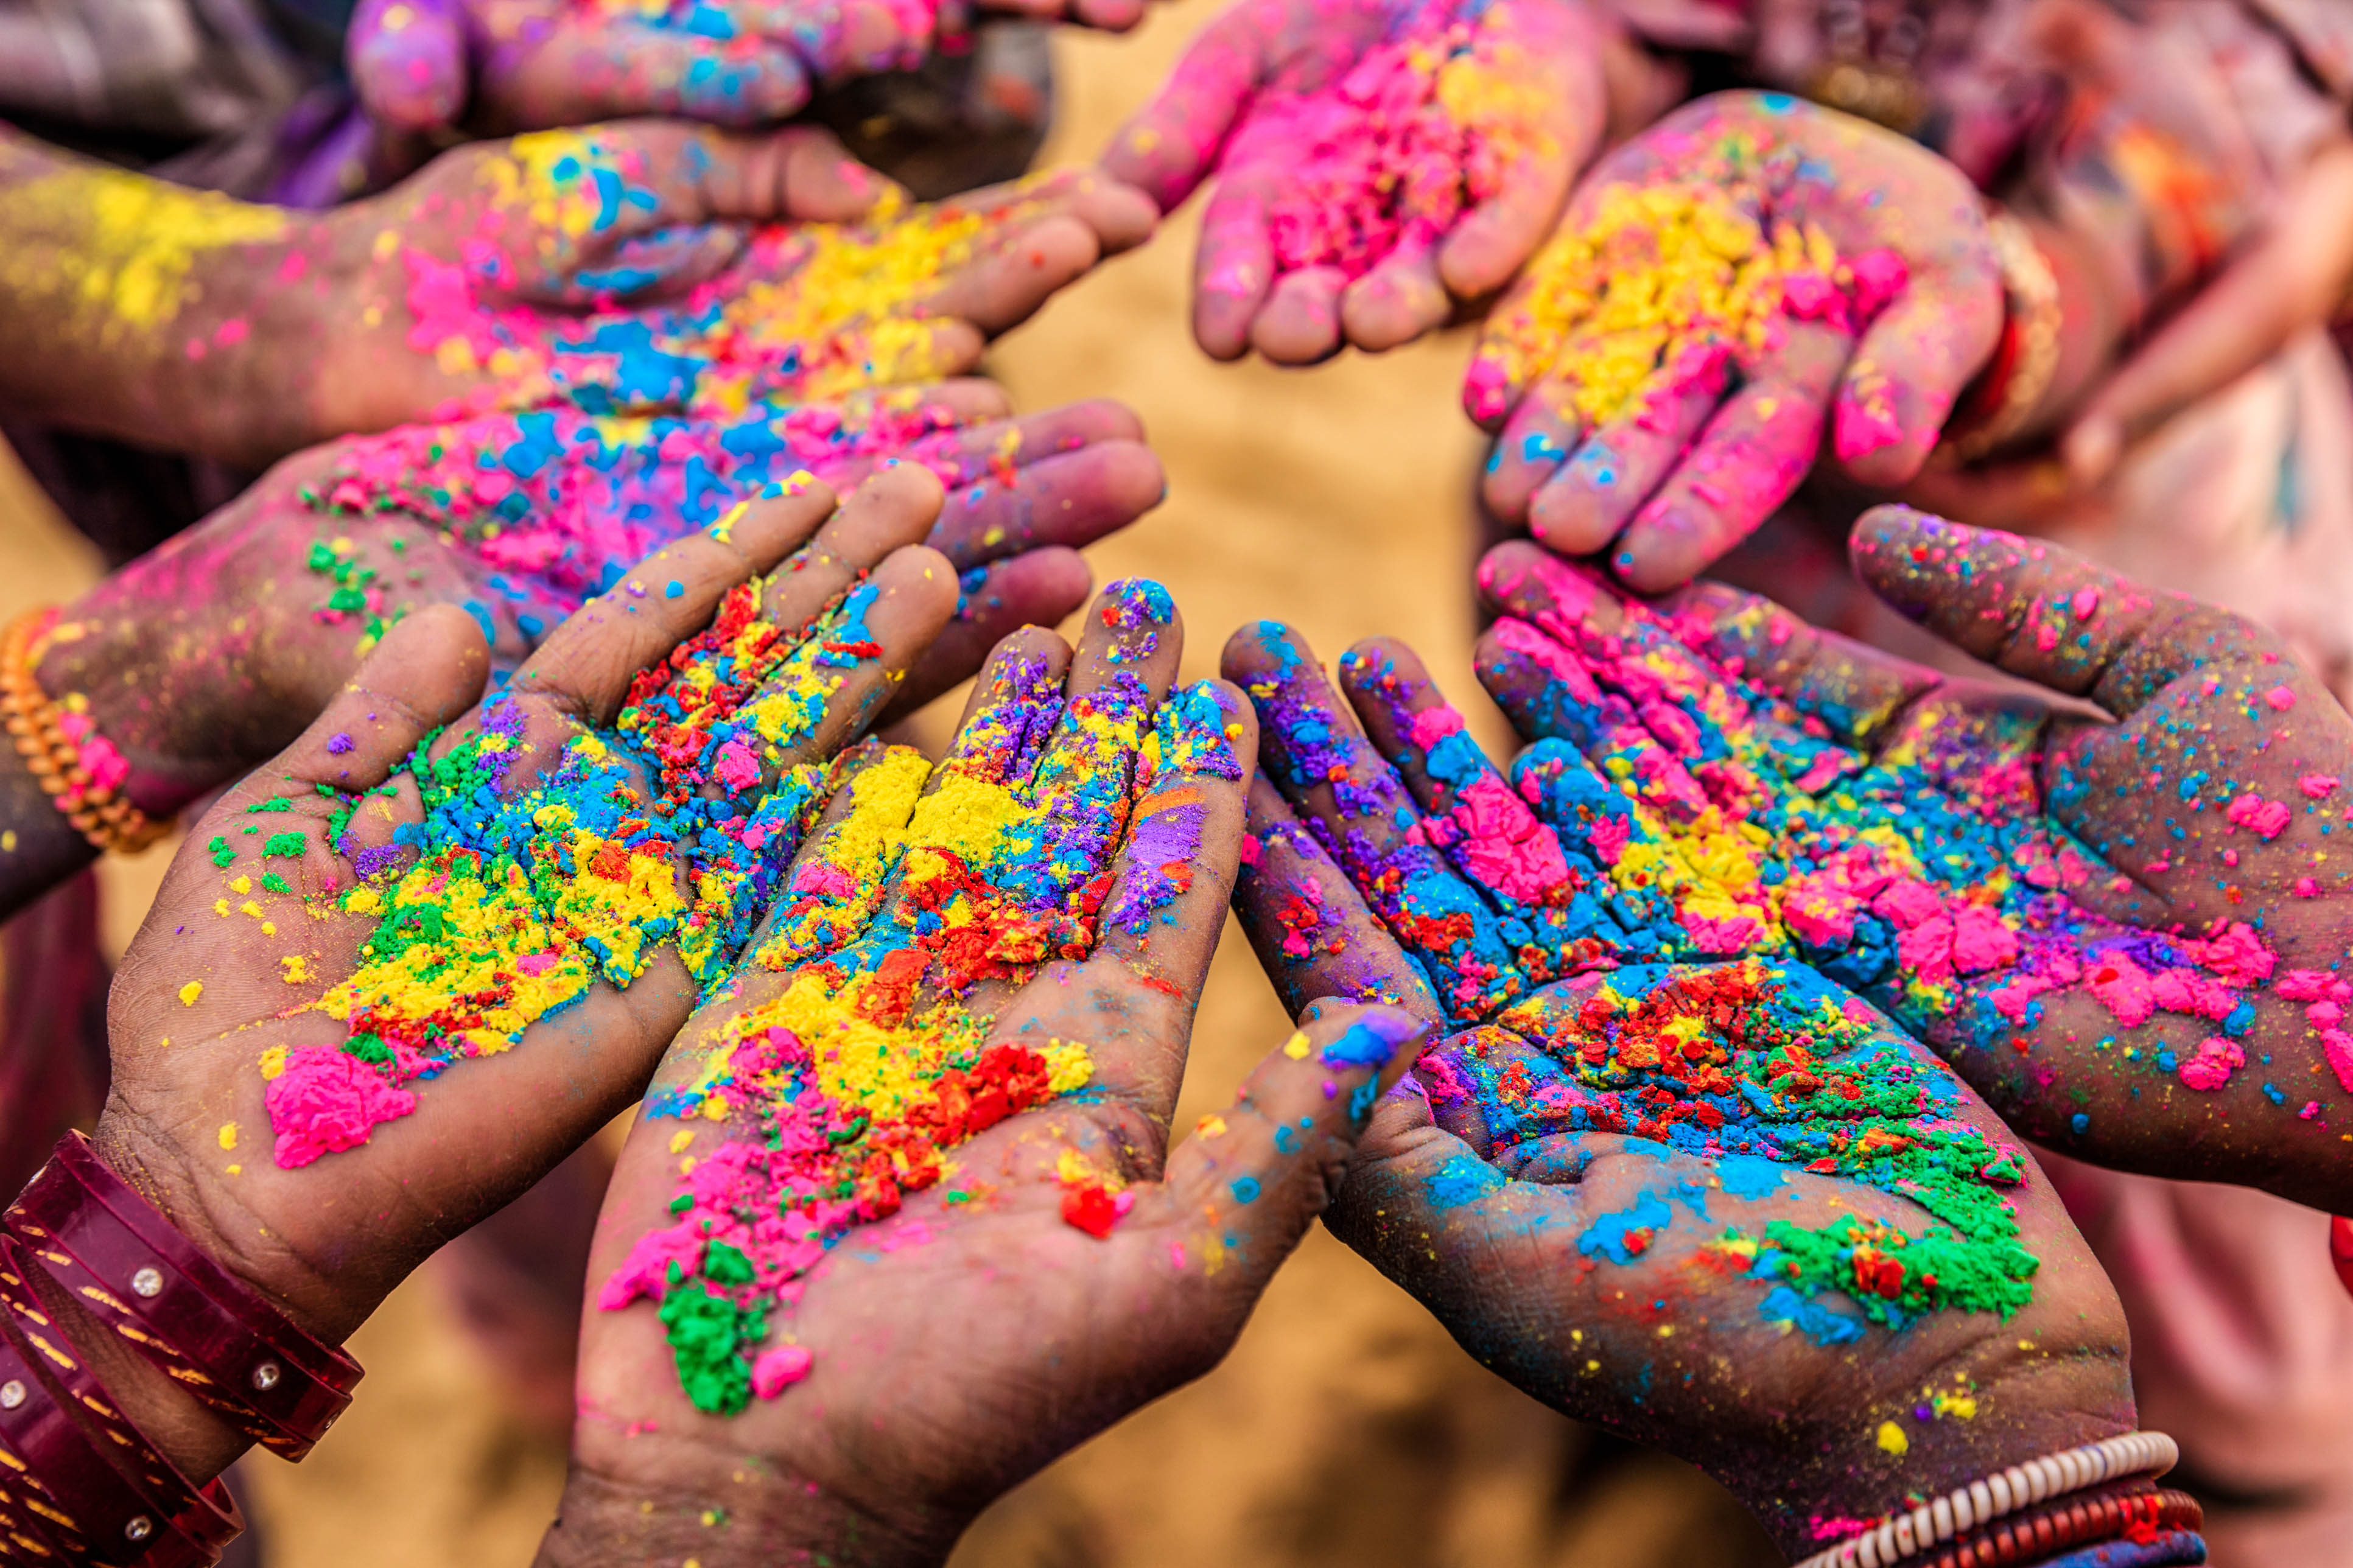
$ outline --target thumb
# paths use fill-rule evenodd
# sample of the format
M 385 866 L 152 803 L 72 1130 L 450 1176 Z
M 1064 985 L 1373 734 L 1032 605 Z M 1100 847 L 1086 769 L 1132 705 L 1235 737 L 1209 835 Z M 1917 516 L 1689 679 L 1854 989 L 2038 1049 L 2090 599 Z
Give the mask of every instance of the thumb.
M 355 91 L 368 116 L 382 126 L 414 133 L 451 128 L 465 111 L 470 77 L 463 24 L 458 0 L 361 0 L 350 26 L 345 56 Z
M 1208 1281 L 1252 1300 L 1333 1198 L 1383 1091 L 1403 1075 L 1429 1031 L 1429 1025 L 1401 1008 L 1340 1003 L 1312 1008 L 1299 1031 L 1252 1070 L 1229 1110 L 1207 1118 L 1168 1159 L 1163 1192 L 1174 1229 L 1196 1232 Z

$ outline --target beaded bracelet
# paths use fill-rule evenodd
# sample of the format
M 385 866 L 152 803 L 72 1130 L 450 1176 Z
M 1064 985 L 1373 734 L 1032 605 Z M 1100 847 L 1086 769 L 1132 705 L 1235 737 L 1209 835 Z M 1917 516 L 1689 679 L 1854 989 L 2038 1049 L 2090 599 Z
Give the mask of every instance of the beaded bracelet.
M 2165 1473 L 2179 1461 L 2179 1445 L 2163 1433 L 2136 1431 L 2011 1467 L 1904 1511 L 1891 1514 L 1859 1535 L 1805 1560 L 1798 1568 L 1879 1568 L 1908 1559 L 1963 1531 L 2048 1500 L 2130 1475 Z
M 2040 1562 L 2054 1552 L 2125 1537 L 2149 1538 L 2166 1531 L 2196 1531 L 2202 1526 L 2202 1508 L 2191 1496 L 2175 1489 L 2126 1495 L 2072 1499 L 2019 1519 L 1998 1521 L 1948 1545 L 1921 1564 L 1921 1568 L 2004 1568 Z
M 133 855 L 152 845 L 170 828 L 168 820 L 152 819 L 119 793 L 117 786 L 94 780 L 84 763 L 82 745 L 67 732 L 66 721 L 40 686 L 34 671 L 47 650 L 57 611 L 50 607 L 26 612 L 0 632 L 0 719 L 30 773 L 58 811 L 102 854 L 111 849 Z
M 347 1354 L 313 1338 L 206 1256 L 103 1162 L 81 1133 L 69 1131 L 5 1215 L 5 1228 L 35 1263 L 158 1369 L 256 1441 L 290 1460 L 301 1460 L 348 1405 L 363 1369 Z
M 220 1481 L 197 1489 L 132 1423 L 34 1296 L 16 1243 L 0 1236 L 0 1452 L 21 1477 L 37 1482 L 42 1507 L 28 1491 L 27 1505 L 65 1549 L 65 1558 L 121 1568 L 209 1568 L 245 1525 L 239 1509 Z

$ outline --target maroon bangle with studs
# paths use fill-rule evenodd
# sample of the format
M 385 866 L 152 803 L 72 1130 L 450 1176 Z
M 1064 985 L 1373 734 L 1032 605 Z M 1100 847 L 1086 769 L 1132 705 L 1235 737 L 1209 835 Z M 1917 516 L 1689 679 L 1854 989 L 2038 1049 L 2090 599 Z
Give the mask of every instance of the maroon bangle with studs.
M 6 1228 L 52 1279 L 153 1365 L 259 1444 L 290 1460 L 301 1459 L 347 1405 L 363 1370 L 348 1355 L 302 1331 L 274 1307 L 202 1253 L 99 1157 L 85 1137 L 69 1132 L 5 1216 Z

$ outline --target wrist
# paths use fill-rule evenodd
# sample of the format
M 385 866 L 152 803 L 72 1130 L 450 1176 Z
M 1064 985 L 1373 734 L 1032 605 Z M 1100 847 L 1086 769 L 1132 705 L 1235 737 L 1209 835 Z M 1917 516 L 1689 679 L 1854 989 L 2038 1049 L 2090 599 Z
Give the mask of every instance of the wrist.
M 828 1568 L 933 1568 L 944 1562 L 969 1519 L 950 1519 L 926 1508 L 875 1510 L 780 1469 L 769 1460 L 703 1451 L 680 1457 L 681 1441 L 641 1431 L 617 1439 L 628 1444 L 662 1444 L 676 1462 L 623 1480 L 586 1467 L 576 1451 L 558 1510 L 534 1561 L 537 1568 L 603 1568 L 609 1563 L 693 1561 L 704 1568 L 787 1568 L 823 1563 Z
M 119 791 L 151 818 L 164 819 L 235 776 L 238 770 L 229 758 L 191 755 L 172 742 L 173 732 L 200 719 L 164 683 L 167 672 L 145 637 L 158 606 L 149 605 L 147 618 L 133 615 L 129 599 L 102 586 L 60 612 L 47 645 L 31 669 L 40 690 L 54 705 L 85 714 L 93 728 L 92 749 L 111 752 L 122 770 Z M 123 602 L 94 610 L 93 602 L 107 597 Z

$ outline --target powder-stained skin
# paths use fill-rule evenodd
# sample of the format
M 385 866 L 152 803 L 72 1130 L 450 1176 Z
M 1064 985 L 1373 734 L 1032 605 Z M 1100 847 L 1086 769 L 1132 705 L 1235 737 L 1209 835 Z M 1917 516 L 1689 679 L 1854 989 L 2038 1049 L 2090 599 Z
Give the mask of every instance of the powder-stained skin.
M 1090 1085 L 1092 1040 L 1004 1032 L 1001 1009 L 1050 964 L 1084 965 L 1109 943 L 1139 938 L 1190 885 L 1202 847 L 1204 781 L 1240 779 L 1219 697 L 1207 686 L 1180 689 L 1160 702 L 1125 662 L 1151 657 L 1174 609 L 1159 584 L 1134 581 L 1107 589 L 1092 613 L 1113 641 L 1103 680 L 1065 698 L 1062 674 L 1042 657 L 999 654 L 956 742 L 939 766 L 903 748 L 869 753 L 796 863 L 738 981 L 686 1061 L 669 1068 L 645 1114 L 684 1123 L 670 1144 L 682 1179 L 668 1226 L 639 1236 L 596 1298 L 608 1311 L 655 1300 L 684 1392 L 699 1410 L 729 1415 L 808 1375 L 813 1354 L 788 1336 L 770 1341 L 807 1273 L 858 1227 L 896 1215 L 906 1195 L 948 1182 L 955 1204 L 956 1145 L 1013 1116 Z M 1071 1153 L 1060 1171 L 1065 1220 L 1095 1237 L 1109 1235 L 1134 1202 L 1118 1175 Z M 697 1123 L 719 1122 L 706 1143 Z
M 1718 93 L 1686 105 L 1601 159 L 1577 187 L 1556 234 L 1493 312 L 1463 387 L 1466 410 L 1500 436 L 1483 485 L 1488 505 L 1563 554 L 1603 554 L 1620 579 L 1647 593 L 1679 585 L 1745 537 L 1798 487 L 1828 437 L 1840 463 L 1864 483 L 1893 486 L 1912 478 L 1935 445 L 1958 395 L 1994 349 L 2004 316 L 2000 276 L 1976 193 L 1957 169 L 1922 148 L 1868 123 L 1772 93 Z
M 1233 359 L 1250 347 L 1283 363 L 1319 360 L 1347 342 L 1376 350 L 1394 346 L 1443 323 L 1455 302 L 1498 289 L 1532 252 L 1599 135 L 1603 99 L 1592 22 L 1578 4 L 1541 0 L 1239 0 L 1197 39 L 1156 97 L 1118 136 L 1104 161 L 1111 172 L 1153 194 L 1165 213 L 1214 178 L 1196 269 L 1196 336 L 1212 356 Z

